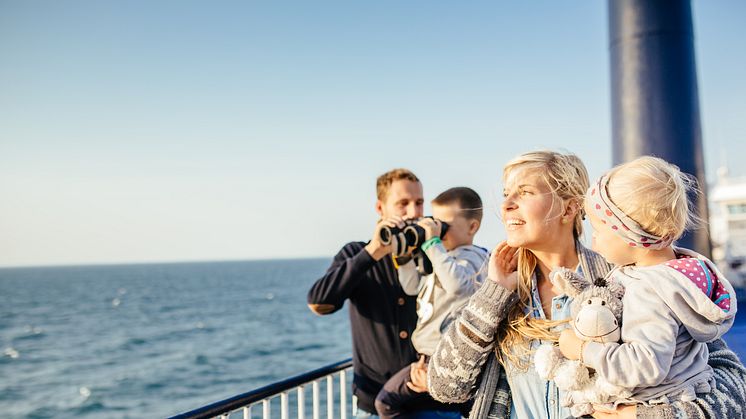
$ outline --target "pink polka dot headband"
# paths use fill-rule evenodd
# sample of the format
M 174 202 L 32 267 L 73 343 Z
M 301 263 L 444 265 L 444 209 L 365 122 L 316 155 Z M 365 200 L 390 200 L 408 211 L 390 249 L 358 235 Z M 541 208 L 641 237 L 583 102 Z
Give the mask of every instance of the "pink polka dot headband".
M 647 232 L 635 221 L 629 217 L 612 202 L 608 195 L 607 187 L 609 178 L 605 175 L 600 177 L 596 183 L 591 185 L 586 195 L 587 205 L 601 221 L 604 224 L 610 227 L 612 231 L 627 242 L 630 247 L 641 247 L 656 250 L 663 249 L 671 245 L 673 240 L 668 237 L 661 237 Z

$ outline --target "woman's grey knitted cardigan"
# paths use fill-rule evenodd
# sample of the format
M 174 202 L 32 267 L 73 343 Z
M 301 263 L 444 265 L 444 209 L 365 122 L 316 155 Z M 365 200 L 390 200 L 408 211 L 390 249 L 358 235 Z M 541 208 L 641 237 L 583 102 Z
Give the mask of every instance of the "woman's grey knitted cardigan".
M 438 345 L 429 364 L 428 373 L 428 387 L 433 398 L 446 403 L 462 403 L 474 397 L 474 403 L 469 418 L 474 419 L 508 418 L 510 414 L 511 394 L 505 372 L 495 357 L 495 336 L 500 322 L 504 320 L 512 306 L 517 303 L 517 295 L 491 281 L 486 282 L 471 298 L 456 320 L 450 326 Z M 714 369 L 717 386 L 711 392 L 692 402 L 680 402 L 652 407 L 638 406 L 637 418 L 743 418 L 746 411 L 746 370 L 737 357 L 721 339 L 708 344 L 710 352 L 708 363 Z M 578 254 L 584 274 L 595 278 L 606 276 L 611 267 L 601 256 L 577 243 Z

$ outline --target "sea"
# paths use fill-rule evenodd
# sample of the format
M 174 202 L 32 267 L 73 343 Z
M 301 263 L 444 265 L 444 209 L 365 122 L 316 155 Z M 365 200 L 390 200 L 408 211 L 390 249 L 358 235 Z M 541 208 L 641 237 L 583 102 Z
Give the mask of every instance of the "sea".
M 0 418 L 161 418 L 177 415 L 352 356 L 347 308 L 322 318 L 309 312 L 305 296 L 312 283 L 324 273 L 331 259 L 185 263 L 0 269 Z M 734 326 L 725 339 L 742 358 L 746 357 L 746 308 L 740 312 Z M 741 289 L 738 299 L 746 301 Z
M 352 356 L 347 308 L 322 318 L 311 313 L 306 304 L 306 293 L 315 280 L 323 275 L 331 259 L 151 264 L 0 269 L 0 416 L 4 418 L 153 418 L 173 416 Z

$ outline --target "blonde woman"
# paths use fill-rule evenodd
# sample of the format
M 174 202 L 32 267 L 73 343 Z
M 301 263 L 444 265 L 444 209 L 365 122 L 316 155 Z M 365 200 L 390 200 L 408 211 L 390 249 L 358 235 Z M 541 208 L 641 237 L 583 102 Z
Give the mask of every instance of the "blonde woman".
M 541 379 L 531 366 L 532 350 L 542 342 L 555 341 L 564 321 L 569 315 L 570 298 L 554 291 L 547 277 L 552 268 L 562 266 L 577 270 L 588 278 L 604 277 L 612 267 L 601 256 L 585 248 L 578 240 L 582 233 L 583 199 L 589 185 L 586 169 L 577 156 L 547 151 L 525 153 L 513 159 L 504 168 L 504 202 L 501 209 L 503 222 L 507 231 L 507 241 L 497 246 L 491 255 L 487 280 L 444 335 L 431 359 L 428 372 L 428 388 L 434 398 L 443 402 L 458 403 L 474 398 L 470 418 L 564 418 L 570 415 L 569 409 L 561 405 L 562 395 L 553 383 Z M 710 393 L 694 401 L 654 406 L 627 406 L 610 413 L 596 412 L 594 417 L 742 417 L 746 398 L 746 370 L 721 339 L 710 344 L 709 363 L 715 371 L 716 386 Z

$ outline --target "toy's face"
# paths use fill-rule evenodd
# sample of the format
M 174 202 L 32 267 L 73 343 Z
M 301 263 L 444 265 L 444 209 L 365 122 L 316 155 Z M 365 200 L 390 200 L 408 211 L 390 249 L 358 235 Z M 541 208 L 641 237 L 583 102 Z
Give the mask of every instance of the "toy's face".
M 579 309 L 573 318 L 572 325 L 575 332 L 578 337 L 583 340 L 592 341 L 603 343 L 614 342 L 618 342 L 621 336 L 619 323 L 605 301 L 601 298 L 597 297 L 590 297 L 574 303 L 581 305 Z

